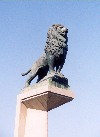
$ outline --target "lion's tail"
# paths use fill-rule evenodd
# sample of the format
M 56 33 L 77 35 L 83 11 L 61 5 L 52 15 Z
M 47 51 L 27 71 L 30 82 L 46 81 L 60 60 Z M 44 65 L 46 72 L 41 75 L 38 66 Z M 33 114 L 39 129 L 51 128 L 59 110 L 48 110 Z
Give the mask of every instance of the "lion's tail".
M 32 69 L 29 70 L 25 73 L 20 74 L 23 76 L 24 76 L 28 74 L 31 70 Z

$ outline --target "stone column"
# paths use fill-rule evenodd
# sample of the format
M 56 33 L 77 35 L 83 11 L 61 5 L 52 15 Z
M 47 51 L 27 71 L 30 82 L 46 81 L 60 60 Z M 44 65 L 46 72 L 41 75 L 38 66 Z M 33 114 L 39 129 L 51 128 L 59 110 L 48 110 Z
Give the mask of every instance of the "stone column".
M 17 97 L 16 117 L 15 122 L 15 126 L 14 137 L 48 137 L 48 112 L 53 109 L 71 101 L 74 99 L 74 95 L 70 90 L 67 86 L 67 88 L 59 84 L 52 82 L 52 84 L 46 80 L 37 84 L 35 84 L 35 86 L 28 87 L 22 90 L 22 91 Z

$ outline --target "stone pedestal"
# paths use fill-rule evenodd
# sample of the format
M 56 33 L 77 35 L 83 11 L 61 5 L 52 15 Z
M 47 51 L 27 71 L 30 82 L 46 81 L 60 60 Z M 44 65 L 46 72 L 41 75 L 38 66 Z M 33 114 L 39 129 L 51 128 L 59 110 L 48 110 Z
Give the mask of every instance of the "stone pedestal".
M 53 109 L 71 101 L 74 99 L 74 95 L 73 94 L 68 87 L 62 85 L 56 82 L 50 82 L 50 78 L 49 80 L 43 81 L 37 84 L 35 84 L 35 86 L 28 87 L 22 90 L 22 91 L 17 97 L 16 117 L 15 122 L 15 126 L 14 137 L 48 137 L 48 111 L 52 110 Z

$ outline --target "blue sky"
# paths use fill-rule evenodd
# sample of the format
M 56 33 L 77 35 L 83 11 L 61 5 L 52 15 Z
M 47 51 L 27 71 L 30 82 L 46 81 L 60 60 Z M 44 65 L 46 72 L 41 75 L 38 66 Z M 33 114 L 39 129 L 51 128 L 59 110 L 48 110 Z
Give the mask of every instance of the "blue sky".
M 90 0 L 86 1 L 56 0 L 50 0 L 40 1 L 32 0 L 28 1 L 12 0 L 13 1 L 0 1 L 0 65 L 0 117 L 0 137 L 13 137 L 16 106 L 16 97 L 20 92 L 21 88 L 23 88 L 26 78 L 21 77 L 21 73 L 27 70 L 32 64 L 42 53 L 44 49 L 46 38 L 46 34 L 49 27 L 53 24 L 59 23 L 64 25 L 69 28 L 68 39 L 68 43 L 69 49 L 66 61 L 62 72 L 68 79 L 71 90 L 75 93 L 76 97 L 73 101 L 49 112 L 49 137 L 67 137 L 65 136 L 74 137 L 100 137 L 100 1 L 94 1 Z

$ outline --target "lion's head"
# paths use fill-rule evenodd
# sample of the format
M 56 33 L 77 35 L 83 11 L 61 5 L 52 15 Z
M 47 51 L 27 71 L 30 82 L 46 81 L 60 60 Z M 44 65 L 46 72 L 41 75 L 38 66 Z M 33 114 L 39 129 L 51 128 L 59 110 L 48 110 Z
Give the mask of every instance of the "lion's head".
M 58 55 L 63 54 L 63 50 L 67 50 L 66 51 L 68 50 L 67 44 L 68 38 L 67 37 L 68 29 L 63 26 L 64 25 L 58 24 L 54 24 L 54 26 L 53 24 L 51 28 L 50 26 L 48 33 L 47 34 L 47 39 L 45 49 L 45 53 L 48 54 L 55 55 L 56 56 L 60 56 Z

